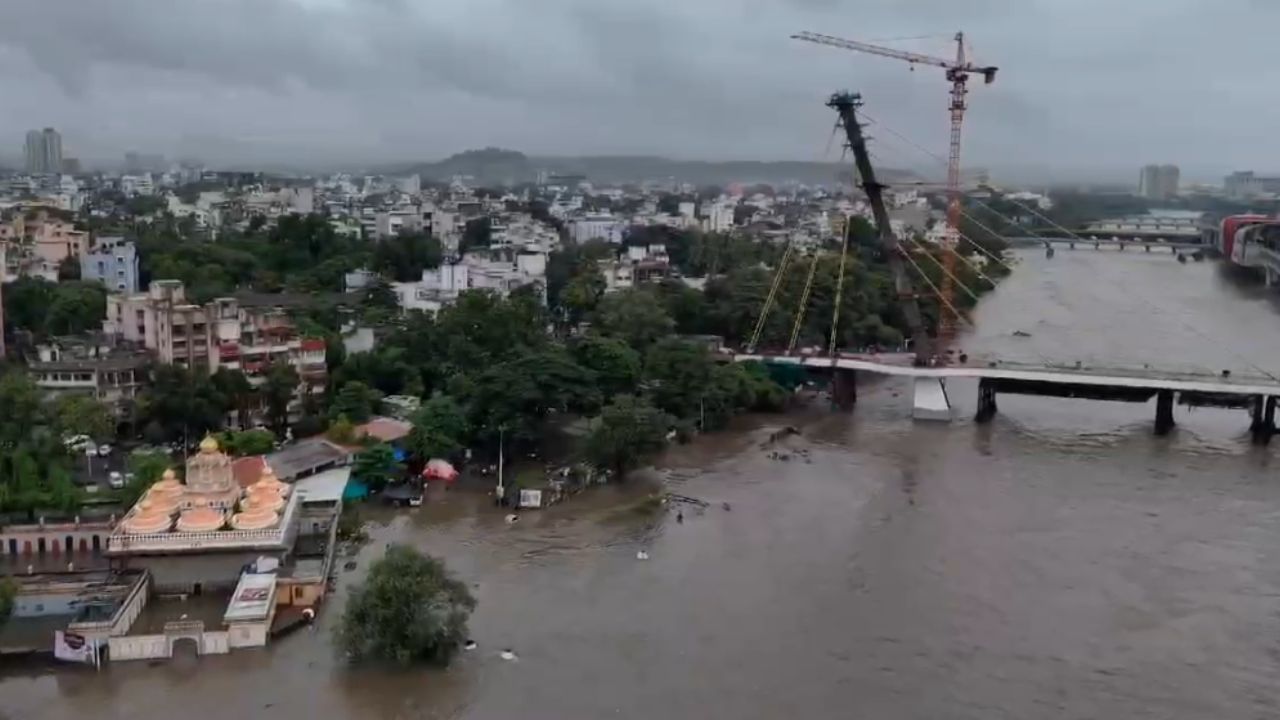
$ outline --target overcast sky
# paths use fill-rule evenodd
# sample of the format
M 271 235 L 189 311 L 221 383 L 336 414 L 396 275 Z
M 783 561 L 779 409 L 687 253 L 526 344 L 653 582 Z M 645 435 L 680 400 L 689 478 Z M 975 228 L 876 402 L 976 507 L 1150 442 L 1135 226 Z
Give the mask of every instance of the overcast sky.
M 884 42 L 899 48 L 938 54 L 950 52 L 945 33 L 965 29 L 978 60 L 1002 67 L 994 86 L 974 85 L 966 130 L 966 163 L 994 167 L 1045 167 L 1137 175 L 1139 164 L 1177 162 L 1188 175 L 1213 177 L 1232 167 L 1280 172 L 1276 135 L 1280 127 L 1280 64 L 1273 58 L 1280 0 L 163 0 L 0 0 L 0 156 L 19 157 L 25 130 L 50 125 L 62 130 L 68 155 L 111 160 L 130 149 L 200 157 L 210 162 L 364 162 L 441 158 L 462 149 L 494 145 L 534 154 L 658 154 L 685 159 L 823 159 L 834 115 L 822 103 L 835 88 L 862 90 L 870 114 L 939 154 L 946 154 L 946 84 L 941 70 L 789 40 L 792 31 L 810 30 L 868 41 L 937 34 L 933 39 Z M 877 153 L 887 165 L 930 167 L 935 162 L 887 133 L 874 131 Z

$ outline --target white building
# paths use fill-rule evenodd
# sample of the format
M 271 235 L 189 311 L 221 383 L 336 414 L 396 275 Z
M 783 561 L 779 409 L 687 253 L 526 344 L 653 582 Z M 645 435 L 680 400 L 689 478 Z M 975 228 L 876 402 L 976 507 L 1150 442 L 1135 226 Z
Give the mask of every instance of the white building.
M 295 187 L 281 190 L 281 200 L 288 205 L 290 211 L 302 215 L 306 215 L 315 211 L 315 196 L 313 187 Z
M 457 300 L 460 294 L 469 290 L 489 290 L 505 296 L 515 289 L 537 283 L 543 287 L 543 299 L 545 303 L 545 288 L 547 256 L 541 253 L 523 252 L 516 254 L 513 261 L 487 259 L 470 253 L 461 262 L 444 264 L 438 268 L 424 270 L 421 281 L 405 283 L 391 283 L 400 307 L 406 311 L 420 311 L 434 313 Z
M 403 193 L 410 195 L 418 195 L 421 191 L 421 183 L 420 176 L 416 174 L 412 174 L 400 179 L 398 183 L 399 190 Z
M 153 194 L 155 189 L 151 175 L 147 173 L 136 175 L 125 175 L 120 178 L 120 189 L 125 195 L 134 196 L 149 196 Z
M 736 203 L 722 200 L 710 205 L 706 210 L 703 220 L 703 229 L 710 232 L 726 232 L 734 227 L 734 220 Z
M 580 244 L 593 240 L 605 240 L 616 245 L 622 242 L 626 224 L 623 220 L 608 213 L 598 213 L 584 216 L 570 222 L 570 233 L 576 243 Z
M 696 222 L 696 203 L 691 201 L 683 201 L 678 204 L 678 214 L 685 219 L 686 223 Z

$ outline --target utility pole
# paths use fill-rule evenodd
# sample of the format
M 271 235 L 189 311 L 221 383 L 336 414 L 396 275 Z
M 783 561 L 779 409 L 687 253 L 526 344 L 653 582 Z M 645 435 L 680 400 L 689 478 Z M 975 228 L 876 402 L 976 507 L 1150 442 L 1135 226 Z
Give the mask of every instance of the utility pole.
M 847 138 L 849 148 L 853 152 L 862 187 L 872 208 L 880 242 L 891 269 L 900 308 L 912 337 L 917 365 L 926 365 L 932 354 L 930 341 L 924 329 L 914 286 L 906 271 L 902 255 L 904 251 L 893 232 L 883 198 L 884 186 L 877 181 L 860 123 L 855 112 L 863 104 L 859 93 L 840 92 L 832 95 L 827 104 L 838 112 Z

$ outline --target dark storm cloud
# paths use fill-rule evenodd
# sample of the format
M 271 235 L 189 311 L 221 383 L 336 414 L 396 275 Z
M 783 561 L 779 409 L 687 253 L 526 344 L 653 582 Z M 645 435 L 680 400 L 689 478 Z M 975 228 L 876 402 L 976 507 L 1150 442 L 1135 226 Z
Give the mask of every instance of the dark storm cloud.
M 1264 89 L 1279 79 L 1267 51 L 1280 4 L 1256 0 L 825 0 L 0 0 L 0 80 L 8 106 L 0 118 L 1 154 L 14 154 L 27 127 L 57 125 L 78 153 L 111 157 L 130 147 L 254 159 L 343 160 L 435 157 L 469 146 L 497 144 L 537 153 L 658 153 L 689 157 L 820 158 L 832 121 L 821 100 L 832 90 L 847 87 L 865 92 L 869 111 L 899 131 L 941 153 L 945 139 L 945 83 L 938 71 L 791 41 L 786 36 L 802 28 L 867 40 L 938 34 L 965 27 L 978 59 L 1003 66 L 997 84 L 973 89 L 965 155 L 972 164 L 1123 168 L 1155 160 L 1217 170 L 1247 164 L 1280 171 L 1254 154 L 1269 141 L 1280 114 Z M 881 153 L 899 164 L 929 165 L 932 161 L 883 133 Z M 893 44 L 934 54 L 949 52 L 944 36 Z

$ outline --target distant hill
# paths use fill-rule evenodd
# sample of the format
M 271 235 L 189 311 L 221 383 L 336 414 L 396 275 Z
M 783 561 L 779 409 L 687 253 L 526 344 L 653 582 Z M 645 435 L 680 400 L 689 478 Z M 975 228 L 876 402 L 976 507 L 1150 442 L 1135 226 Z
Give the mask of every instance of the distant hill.
M 847 183 L 853 165 L 797 161 L 715 161 L 677 160 L 653 156 L 530 157 L 516 151 L 496 148 L 486 148 L 458 153 L 442 161 L 381 168 L 386 174 L 417 173 L 428 179 L 446 181 L 456 175 L 471 176 L 483 184 L 513 184 L 536 181 L 539 171 L 554 175 L 583 175 L 592 183 L 609 184 L 669 180 L 697 185 L 723 185 L 731 182 L 780 184 L 790 182 L 806 184 L 831 184 L 841 179 Z M 876 168 L 886 181 L 910 179 L 915 177 L 911 172 L 889 168 Z

